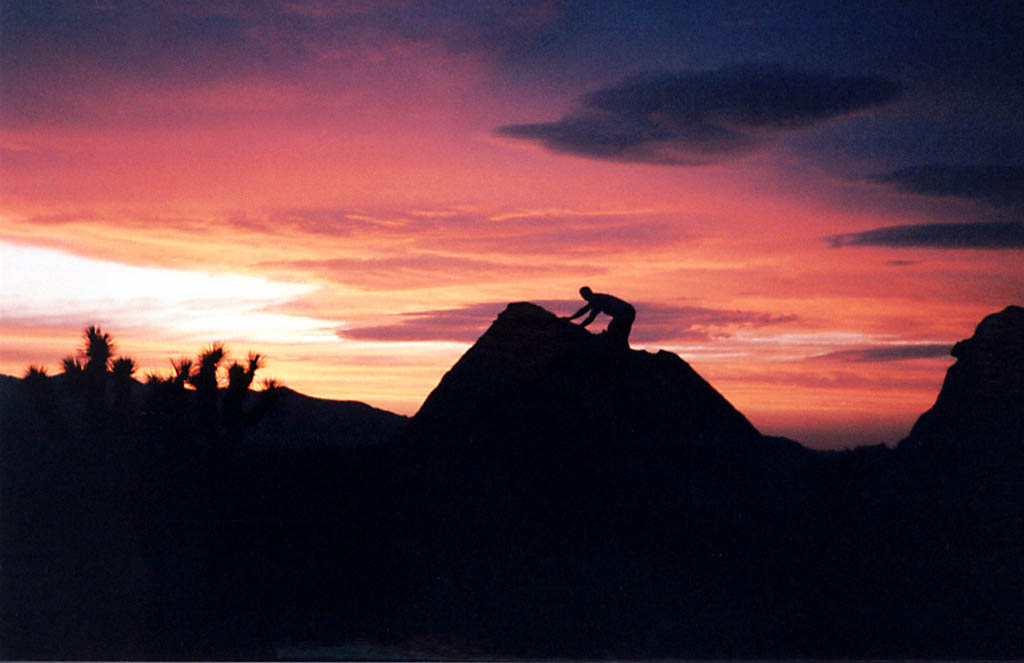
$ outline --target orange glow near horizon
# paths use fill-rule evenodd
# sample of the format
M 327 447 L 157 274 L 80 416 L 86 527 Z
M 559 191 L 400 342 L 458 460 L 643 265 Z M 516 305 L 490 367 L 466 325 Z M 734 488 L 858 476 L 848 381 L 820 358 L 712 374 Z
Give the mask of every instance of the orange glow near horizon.
M 146 371 L 166 369 L 168 358 L 197 352 L 204 343 L 221 339 L 271 356 L 268 373 L 309 395 L 363 401 L 410 415 L 469 343 L 469 338 L 432 346 L 400 340 L 360 343 L 336 334 L 338 329 L 388 325 L 398 314 L 459 308 L 483 302 L 499 302 L 572 298 L 584 282 L 639 303 L 634 347 L 675 349 L 767 433 L 788 434 L 818 446 L 897 440 L 935 399 L 948 359 L 839 365 L 806 361 L 811 357 L 850 348 L 908 342 L 950 345 L 969 334 L 981 317 L 1019 299 L 1021 281 L 1012 258 L 969 252 L 916 251 L 914 264 L 886 264 L 906 252 L 880 248 L 832 249 L 820 239 L 828 233 L 894 224 L 898 219 L 845 215 L 815 201 L 761 196 L 764 163 L 683 174 L 648 167 L 658 179 L 676 177 L 694 189 L 672 205 L 641 180 L 627 196 L 615 167 L 563 157 L 528 155 L 548 163 L 539 173 L 548 189 L 558 172 L 568 193 L 588 178 L 595 192 L 584 208 L 570 196 L 546 206 L 519 207 L 475 181 L 460 199 L 461 183 L 433 206 L 420 199 L 408 207 L 337 206 L 333 199 L 312 207 L 287 207 L 292 192 L 285 187 L 278 205 L 203 210 L 195 206 L 149 208 L 134 200 L 79 207 L 33 203 L 31 213 L 9 204 L 2 234 L 12 247 L 48 246 L 110 265 L 133 265 L 153 271 L 152 291 L 176 294 L 150 309 L 118 284 L 88 274 L 78 284 L 101 290 L 92 310 L 65 311 L 49 334 L 27 333 L 19 317 L 43 316 L 65 284 L 43 280 L 4 311 L 9 350 L 0 359 L 0 371 L 19 375 L 28 363 L 53 366 L 75 347 L 82 326 L 103 321 Z M 736 321 L 709 328 L 700 342 L 644 341 L 644 304 L 772 314 L 790 319 L 757 327 Z M 164 269 L 239 279 L 226 299 L 254 299 L 243 314 L 225 302 L 218 314 L 191 300 L 187 287 L 208 296 L 211 282 L 185 280 Z M 52 267 L 51 274 L 74 272 L 66 265 Z M 282 294 L 267 296 L 272 283 Z M 480 319 L 477 334 L 489 323 Z

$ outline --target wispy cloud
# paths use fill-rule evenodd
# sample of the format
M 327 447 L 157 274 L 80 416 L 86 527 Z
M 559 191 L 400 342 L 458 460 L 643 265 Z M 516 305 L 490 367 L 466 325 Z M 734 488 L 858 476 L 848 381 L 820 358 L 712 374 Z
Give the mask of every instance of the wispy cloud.
M 810 126 L 830 119 L 887 103 L 900 96 L 901 86 L 876 76 L 836 76 L 799 72 L 776 66 L 751 65 L 694 73 L 657 73 L 629 79 L 618 85 L 587 94 L 577 108 L 555 122 L 505 125 L 495 130 L 498 135 L 537 142 L 552 151 L 608 160 L 678 165 L 700 165 L 749 152 L 781 132 Z
M 694 341 L 728 337 L 733 330 L 788 323 L 796 320 L 795 316 L 759 312 L 692 307 L 676 307 L 636 302 L 638 316 L 631 339 L 639 344 L 673 340 Z M 391 341 L 443 341 L 472 343 L 484 332 L 507 304 L 498 302 L 485 302 L 454 309 L 417 311 L 393 316 L 393 323 L 338 330 L 338 336 L 356 340 Z M 560 315 L 573 313 L 586 302 L 578 300 L 540 300 L 536 303 Z M 603 323 L 602 319 L 595 322 L 594 329 L 599 329 Z
M 979 222 L 975 223 L 944 223 L 891 226 L 860 232 L 829 236 L 825 238 L 834 248 L 852 246 L 880 246 L 898 248 L 977 249 L 1003 250 L 1024 248 L 1024 223 L 1014 222 Z
M 730 337 L 736 330 L 758 328 L 789 323 L 797 320 L 795 315 L 742 310 L 684 306 L 671 306 L 641 303 L 638 307 L 638 319 L 634 338 L 639 342 L 645 342 L 709 340 Z
M 395 316 L 397 321 L 389 324 L 343 329 L 337 332 L 340 337 L 355 340 L 390 341 L 403 342 L 428 341 L 473 342 L 480 336 L 503 309 L 505 305 L 491 302 L 477 304 L 455 309 L 422 311 L 402 314 Z
M 491 216 L 489 220 L 496 221 L 547 218 L 561 219 L 572 218 L 589 218 L 625 217 L 656 214 L 658 210 L 654 208 L 600 210 L 579 210 L 568 208 L 537 208 L 504 212 Z
M 239 271 L 265 272 L 279 278 L 330 282 L 366 289 L 409 289 L 553 275 L 566 271 L 567 262 L 577 261 L 590 275 L 604 273 L 633 254 L 670 246 L 696 238 L 685 216 L 642 210 L 577 210 L 571 207 L 518 210 L 514 208 L 477 210 L 321 207 L 212 212 L 203 215 L 143 213 L 128 207 L 97 210 L 83 209 L 9 217 L 0 237 L 12 241 L 74 250 L 77 254 L 140 265 L 222 269 L 228 266 Z M 110 241 L 124 230 L 130 230 L 130 240 Z M 615 259 L 609 257 L 609 244 L 614 244 Z
M 368 290 L 403 290 L 434 287 L 463 283 L 478 283 L 486 280 L 505 279 L 556 272 L 556 267 L 515 264 L 455 256 L 423 253 L 407 253 L 400 256 L 387 256 L 371 258 L 350 258 L 308 259 L 261 262 L 254 266 L 264 269 L 278 270 L 294 274 L 311 274 L 334 282 Z
M 446 268 L 489 266 L 475 256 L 485 255 L 499 257 L 497 261 L 488 263 L 491 268 L 506 268 L 503 257 L 520 256 L 580 256 L 595 253 L 607 254 L 610 242 L 620 251 L 670 244 L 691 236 L 684 219 L 653 209 L 622 209 L 596 210 L 562 207 L 534 209 L 508 209 L 499 212 L 432 210 L 366 212 L 343 208 L 319 208 L 279 210 L 263 215 L 238 214 L 220 221 L 235 229 L 262 234 L 289 235 L 335 241 L 358 242 L 360 253 L 368 254 L 371 242 L 379 246 L 373 253 L 393 253 L 394 242 L 406 242 L 402 256 L 374 255 L 390 262 L 371 261 L 364 266 L 371 272 L 376 268 L 400 267 L 405 263 Z M 319 267 L 358 268 L 360 264 L 343 261 L 324 261 Z M 300 265 L 292 263 L 293 267 L 318 267 L 312 263 Z M 452 256 L 447 264 L 441 254 Z M 274 268 L 287 263 L 268 263 Z
M 449 246 L 454 249 L 471 252 L 478 251 L 497 255 L 522 256 L 548 256 L 558 259 L 604 255 L 596 264 L 600 265 L 609 259 L 609 252 L 623 252 L 667 245 L 687 237 L 685 230 L 666 222 L 644 220 L 616 223 L 564 223 L 552 220 L 545 224 L 534 223 L 513 228 L 490 229 L 477 235 L 466 235 L 451 238 Z

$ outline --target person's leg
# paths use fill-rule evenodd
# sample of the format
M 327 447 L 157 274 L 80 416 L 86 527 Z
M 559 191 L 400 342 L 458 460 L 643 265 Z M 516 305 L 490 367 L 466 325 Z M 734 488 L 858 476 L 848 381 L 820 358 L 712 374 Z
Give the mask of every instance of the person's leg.
M 632 321 L 627 318 L 619 316 L 612 319 L 607 329 L 609 339 L 614 346 L 623 347 L 628 348 L 628 338 L 630 331 Z
M 622 322 L 622 328 L 623 342 L 628 346 L 628 338 L 631 332 L 631 328 L 635 318 L 635 311 L 630 311 L 624 318 Z

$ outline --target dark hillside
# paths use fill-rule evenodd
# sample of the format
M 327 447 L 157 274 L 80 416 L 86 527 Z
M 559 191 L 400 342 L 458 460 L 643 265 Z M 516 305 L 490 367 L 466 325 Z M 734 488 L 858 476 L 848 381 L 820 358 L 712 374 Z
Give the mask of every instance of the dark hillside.
M 1021 308 L 1012 307 L 983 321 L 973 338 L 959 344 L 941 395 L 902 444 L 823 454 L 784 439 L 763 436 L 683 360 L 671 353 L 628 352 L 532 304 L 511 304 L 447 374 L 411 421 L 357 404 L 332 404 L 283 390 L 232 400 L 212 386 L 201 394 L 167 382 L 93 396 L 75 393 L 59 376 L 0 380 L 3 543 L 2 654 L 7 658 L 271 658 L 299 644 L 337 647 L 373 643 L 361 658 L 376 657 L 686 658 L 708 657 L 1021 658 L 1024 648 L 1024 493 L 1018 486 L 1024 463 L 1020 416 Z
M 366 568 L 381 539 L 378 524 L 353 511 L 352 499 L 371 479 L 349 456 L 370 455 L 400 432 L 407 418 L 357 403 L 313 399 L 281 387 L 243 397 L 236 425 L 226 389 L 219 389 L 216 420 L 205 421 L 199 392 L 166 382 L 143 384 L 131 379 L 126 399 L 118 397 L 108 384 L 99 394 L 63 375 L 20 379 L 0 375 L 0 615 L 0 657 L 37 659 L 268 658 L 286 624 L 315 623 L 311 616 L 324 608 L 320 596 L 363 596 L 356 606 L 373 604 L 383 573 L 352 574 L 355 563 L 338 565 L 348 556 Z M 375 533 L 355 534 L 365 525 Z M 359 620 L 345 612 L 349 625 Z
M 313 398 L 282 386 L 279 391 L 272 415 L 265 418 L 255 425 L 247 437 L 247 444 L 268 448 L 277 447 L 298 449 L 343 448 L 378 445 L 395 440 L 403 430 L 408 418 L 355 401 L 342 401 Z

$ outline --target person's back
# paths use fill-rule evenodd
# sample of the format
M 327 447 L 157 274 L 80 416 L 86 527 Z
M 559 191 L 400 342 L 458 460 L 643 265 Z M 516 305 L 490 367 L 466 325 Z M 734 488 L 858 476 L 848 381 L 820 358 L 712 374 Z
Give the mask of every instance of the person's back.
M 592 293 L 590 302 L 593 307 L 606 314 L 614 318 L 622 316 L 635 316 L 635 310 L 633 306 L 623 300 L 609 294 L 603 293 Z

